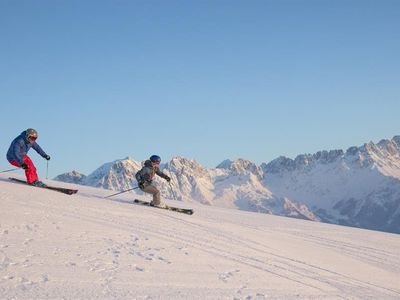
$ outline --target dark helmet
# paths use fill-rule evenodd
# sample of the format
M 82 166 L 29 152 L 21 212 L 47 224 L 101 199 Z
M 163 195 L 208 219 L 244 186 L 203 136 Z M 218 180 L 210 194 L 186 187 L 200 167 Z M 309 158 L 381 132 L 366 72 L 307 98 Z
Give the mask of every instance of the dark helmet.
M 152 162 L 156 162 L 159 163 L 161 162 L 161 160 L 160 156 L 156 155 L 152 155 L 150 158 L 151 163 Z
M 32 128 L 29 128 L 25 131 L 26 135 L 27 140 L 28 139 L 32 139 L 36 140 L 38 138 L 38 134 L 36 130 Z

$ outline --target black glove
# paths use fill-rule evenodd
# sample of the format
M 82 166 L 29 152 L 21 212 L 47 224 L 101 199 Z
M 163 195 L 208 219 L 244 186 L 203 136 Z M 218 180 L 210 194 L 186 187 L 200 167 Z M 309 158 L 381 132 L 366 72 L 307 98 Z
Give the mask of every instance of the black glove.
M 139 188 L 143 190 L 145 188 L 144 183 L 145 182 L 139 182 L 138 184 Z
M 165 177 L 164 177 L 167 182 L 170 182 L 171 180 L 171 178 L 169 176 L 165 175 Z
M 47 154 L 44 158 L 47 160 L 50 160 L 50 156 L 48 155 Z
M 22 163 L 21 166 L 24 170 L 29 169 L 28 165 L 26 163 Z

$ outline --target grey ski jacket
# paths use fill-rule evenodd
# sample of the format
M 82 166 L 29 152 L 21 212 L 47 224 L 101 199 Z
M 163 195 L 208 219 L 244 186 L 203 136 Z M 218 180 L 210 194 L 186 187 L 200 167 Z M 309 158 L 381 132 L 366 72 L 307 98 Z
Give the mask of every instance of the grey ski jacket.
M 150 160 L 146 160 L 144 164 L 144 166 L 141 170 L 137 172 L 135 176 L 139 184 L 140 183 L 151 184 L 153 179 L 156 174 L 161 177 L 165 179 L 169 177 L 161 171 L 160 171 L 158 167 L 154 167 L 151 161 Z

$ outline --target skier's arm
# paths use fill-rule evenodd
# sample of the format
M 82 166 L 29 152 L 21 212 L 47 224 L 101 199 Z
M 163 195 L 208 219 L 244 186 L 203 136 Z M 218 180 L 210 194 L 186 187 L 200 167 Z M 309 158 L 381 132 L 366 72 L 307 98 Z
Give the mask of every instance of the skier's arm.
M 32 148 L 40 155 L 44 158 L 46 158 L 48 156 L 36 142 L 34 144 L 33 142 Z
M 167 180 L 168 182 L 170 179 L 171 178 L 164 173 L 158 169 L 157 168 L 156 173 L 157 175 Z

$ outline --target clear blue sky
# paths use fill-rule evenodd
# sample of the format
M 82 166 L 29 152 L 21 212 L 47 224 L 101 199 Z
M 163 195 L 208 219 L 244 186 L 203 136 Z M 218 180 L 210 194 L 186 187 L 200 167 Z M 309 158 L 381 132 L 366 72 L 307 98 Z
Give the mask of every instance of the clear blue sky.
M 106 162 L 131 155 L 134 159 L 143 160 L 152 154 L 158 154 L 166 161 L 177 155 L 198 160 L 204 167 L 214 167 L 225 159 L 246 158 L 259 164 L 283 155 L 293 158 L 298 154 L 348 147 L 400 134 L 400 0 L 334 0 L 261 0 L 136 1 L 120 0 L 111 1 L 38 0 L 22 1 L 0 0 L 0 98 L 1 104 L 0 169 L 9 168 L 5 155 L 11 140 L 27 127 L 39 130 L 38 144 L 53 157 L 50 163 L 50 177 L 75 169 L 87 174 Z M 32 149 L 31 155 L 43 177 L 45 163 Z

